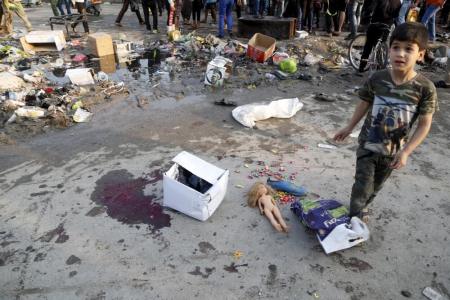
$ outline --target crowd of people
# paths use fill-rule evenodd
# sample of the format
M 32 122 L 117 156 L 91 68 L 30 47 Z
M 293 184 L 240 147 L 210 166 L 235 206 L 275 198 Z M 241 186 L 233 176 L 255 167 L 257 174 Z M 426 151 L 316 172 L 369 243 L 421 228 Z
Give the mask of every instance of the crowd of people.
M 436 14 L 440 10 L 441 22 L 448 27 L 448 17 L 450 10 L 450 1 L 438 0 L 391 0 L 387 1 L 365 0 L 141 0 L 144 16 L 143 20 L 139 10 L 139 0 L 124 0 L 123 5 L 116 20 L 116 25 L 120 27 L 124 13 L 130 8 L 136 15 L 140 24 L 145 24 L 148 30 L 154 33 L 158 32 L 158 16 L 162 17 L 163 10 L 167 10 L 167 26 L 173 25 L 178 28 L 181 22 L 185 25 L 191 25 L 193 30 L 199 28 L 200 23 L 207 23 L 209 14 L 214 24 L 218 23 L 218 36 L 223 38 L 225 25 L 229 34 L 232 35 L 233 21 L 233 11 L 238 19 L 245 13 L 252 15 L 256 18 L 263 18 L 267 16 L 297 18 L 297 30 L 305 30 L 309 32 L 323 29 L 330 36 L 339 36 L 343 31 L 344 25 L 348 23 L 349 34 L 346 38 L 351 39 L 357 34 L 360 24 L 381 23 L 389 25 L 395 22 L 398 25 L 407 21 L 408 10 L 421 7 L 417 21 L 427 25 L 431 42 L 435 39 L 435 32 Z M 152 13 L 153 21 L 151 25 L 149 19 L 149 9 Z M 65 0 L 59 0 L 61 5 Z M 201 18 L 203 9 L 203 20 Z

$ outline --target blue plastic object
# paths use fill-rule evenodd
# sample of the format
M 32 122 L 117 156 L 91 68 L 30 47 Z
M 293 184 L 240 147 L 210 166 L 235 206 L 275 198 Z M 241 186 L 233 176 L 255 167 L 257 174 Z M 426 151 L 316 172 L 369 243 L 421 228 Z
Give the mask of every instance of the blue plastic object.
M 304 188 L 300 186 L 298 186 L 290 182 L 281 180 L 273 180 L 270 178 L 267 179 L 267 184 L 274 189 L 280 191 L 299 197 L 305 196 L 307 194 L 307 190 Z

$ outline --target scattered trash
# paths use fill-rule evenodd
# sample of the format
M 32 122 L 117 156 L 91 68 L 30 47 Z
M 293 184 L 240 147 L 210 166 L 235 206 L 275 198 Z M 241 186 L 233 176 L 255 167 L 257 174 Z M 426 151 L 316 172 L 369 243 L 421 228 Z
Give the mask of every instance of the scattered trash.
M 95 84 L 92 74 L 92 70 L 89 68 L 82 68 L 78 69 L 69 69 L 66 71 L 66 75 L 70 80 L 73 84 L 80 85 L 80 86 L 85 85 L 90 85 Z
M 245 254 L 241 251 L 237 250 L 233 252 L 233 258 L 235 259 L 239 259 Z
M 402 290 L 401 293 L 401 295 L 407 298 L 410 298 L 412 296 L 411 292 L 410 292 L 406 290 Z
M 279 67 L 280 65 L 280 70 L 287 73 L 295 73 L 297 70 L 297 62 L 295 59 L 289 58 L 280 62 Z
M 214 102 L 214 104 L 224 106 L 237 106 L 236 102 L 235 101 L 231 101 L 223 99 L 219 100 L 218 100 Z
M 97 33 L 89 34 L 87 42 L 90 52 L 97 57 L 101 57 L 115 54 L 114 51 L 113 41 L 111 35 L 108 34 L 103 32 L 95 32 Z
M 262 63 L 266 61 L 270 57 L 271 57 L 275 49 L 276 44 L 276 40 L 274 38 L 258 33 L 257 33 L 248 41 L 247 56 L 256 61 Z
M 354 138 L 358 138 L 360 134 L 360 131 L 362 130 L 358 130 L 353 132 L 350 134 L 350 137 Z
M 73 116 L 73 120 L 78 123 L 87 122 L 89 121 L 92 115 L 93 114 L 87 111 L 82 108 L 77 108 L 75 113 Z
M 292 203 L 291 209 L 303 224 L 316 232 L 317 237 L 325 252 L 327 254 L 349 248 L 361 243 L 369 239 L 370 233 L 366 224 L 356 217 L 349 218 L 347 208 L 335 200 L 319 200 L 315 201 L 309 200 L 302 200 Z
M 20 41 L 25 52 L 32 54 L 36 52 L 60 51 L 66 46 L 66 42 L 64 34 L 62 30 L 55 31 L 32 31 L 20 39 Z
M 204 83 L 208 85 L 219 86 L 223 85 L 224 80 L 229 78 L 232 71 L 232 60 L 228 59 L 221 56 L 217 56 L 208 64 L 207 69 L 205 75 L 205 79 Z
M 311 53 L 309 53 L 304 57 L 303 62 L 306 66 L 312 66 L 320 62 L 323 58 L 323 57 L 319 55 L 315 55 Z
M 301 31 L 297 30 L 296 33 L 296 38 L 299 39 L 303 39 L 309 36 L 309 33 L 306 31 Z
M 428 298 L 428 299 L 433 300 L 445 300 L 445 298 L 437 291 L 431 287 L 425 287 L 422 293 L 424 293 L 422 294 Z
M 43 109 L 38 107 L 28 107 L 24 106 L 19 108 L 15 111 L 15 115 L 19 116 L 20 117 L 24 117 L 32 119 L 35 119 L 40 118 L 44 116 L 46 112 L 47 111 Z
M 273 60 L 274 65 L 278 65 L 284 60 L 289 58 L 290 57 L 289 54 L 282 52 L 275 52 L 272 57 L 272 62 Z
M 320 143 L 317 145 L 319 148 L 330 149 L 336 149 L 338 148 L 334 145 Z
M 256 121 L 264 120 L 272 117 L 279 118 L 290 118 L 296 114 L 303 106 L 303 103 L 300 102 L 298 98 L 292 98 L 290 99 L 285 99 L 273 101 L 269 103 L 258 103 L 239 106 L 232 111 L 232 115 L 238 122 L 247 127 L 253 128 Z
M 270 73 L 266 73 L 265 76 L 265 78 L 269 80 L 273 80 L 277 78 L 274 74 Z
M 332 102 L 336 101 L 336 97 L 332 96 L 334 95 L 329 95 L 325 93 L 318 93 L 317 95 L 316 93 L 315 99 L 322 101 L 328 102 Z

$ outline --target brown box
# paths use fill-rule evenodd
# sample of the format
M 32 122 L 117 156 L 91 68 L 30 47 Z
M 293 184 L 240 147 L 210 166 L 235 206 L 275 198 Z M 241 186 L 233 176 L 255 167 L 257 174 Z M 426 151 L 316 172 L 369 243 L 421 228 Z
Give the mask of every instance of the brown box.
M 112 38 L 109 34 L 100 32 L 88 35 L 88 46 L 90 49 L 91 53 L 98 57 L 109 55 L 114 55 L 114 49 L 113 45 Z
M 275 49 L 276 41 L 274 38 L 258 33 L 256 33 L 250 40 L 248 43 L 247 56 L 256 61 L 262 63 L 268 59 L 273 53 Z

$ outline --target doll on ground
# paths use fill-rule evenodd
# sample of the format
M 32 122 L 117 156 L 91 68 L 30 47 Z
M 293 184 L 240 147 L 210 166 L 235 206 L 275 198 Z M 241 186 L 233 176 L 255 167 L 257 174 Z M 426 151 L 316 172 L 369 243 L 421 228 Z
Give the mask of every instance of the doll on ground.
M 255 207 L 258 205 L 261 215 L 265 215 L 269 220 L 276 230 L 280 232 L 288 232 L 288 228 L 272 196 L 274 192 L 271 188 L 267 186 L 260 182 L 254 184 L 248 193 L 248 205 L 251 207 Z

